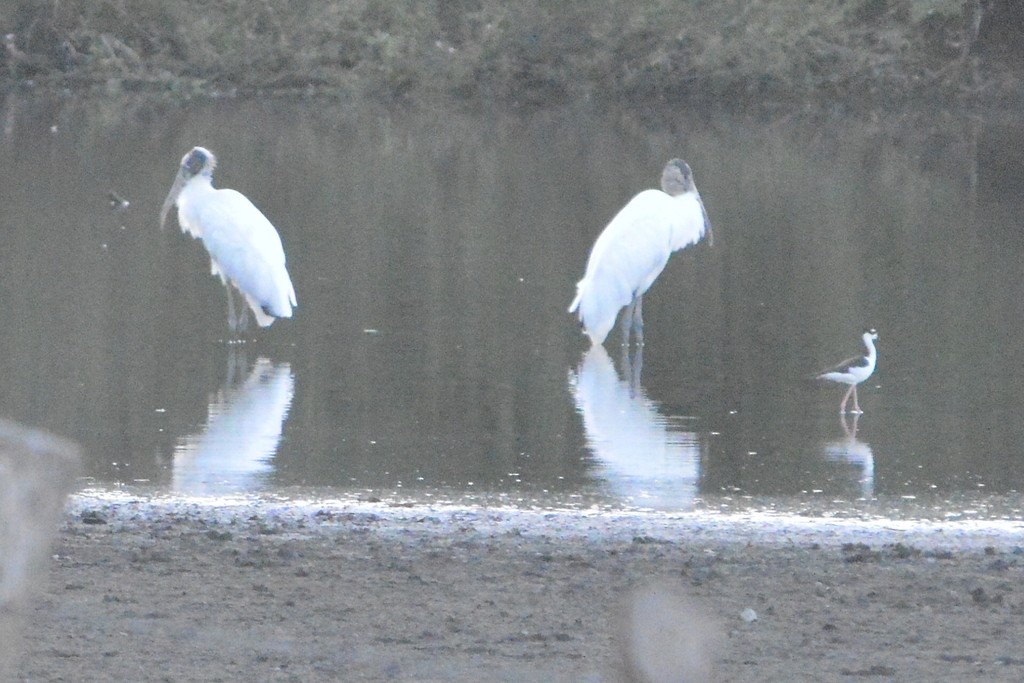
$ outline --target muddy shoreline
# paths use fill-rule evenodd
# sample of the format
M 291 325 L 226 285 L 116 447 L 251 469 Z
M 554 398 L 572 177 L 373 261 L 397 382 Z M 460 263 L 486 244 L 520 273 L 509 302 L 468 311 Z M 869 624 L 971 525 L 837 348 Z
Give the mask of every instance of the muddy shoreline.
M 1024 658 L 1019 657 L 1024 569 L 1019 522 L 890 522 L 700 515 L 617 514 L 391 505 L 375 502 L 293 502 L 250 499 L 212 506 L 182 500 L 102 499 L 74 496 L 53 547 L 53 556 L 25 624 L 25 649 L 17 681 L 345 680 L 350 681 L 640 681 L 627 672 L 626 606 L 632 591 L 652 585 L 665 592 L 677 642 L 694 642 L 713 667 L 712 681 L 845 681 L 851 676 L 904 681 L 1017 681 L 1024 677 Z
M 17 681 L 643 681 L 629 670 L 629 596 L 652 584 L 673 608 L 675 642 L 691 643 L 719 681 L 1023 681 L 1024 554 L 1020 522 L 886 521 L 789 515 L 669 515 L 327 501 L 306 503 L 257 499 L 217 503 L 78 494 L 68 506 L 24 617 Z M 669 16 L 663 3 L 631 15 L 632 3 L 599 3 L 557 15 L 509 3 L 454 2 L 448 14 L 397 3 L 349 2 L 308 3 L 302 12 L 282 13 L 283 0 L 261 2 L 169 3 L 23 3 L 0 13 L 8 37 L 0 56 L 0 92 L 90 93 L 124 114 L 126 100 L 145 100 L 144 108 L 196 99 L 238 96 L 317 97 L 506 108 L 609 103 L 639 112 L 681 105 L 798 116 L 810 110 L 843 116 L 889 110 L 924 112 L 1014 106 L 1024 101 L 1018 55 L 1002 49 L 1019 34 L 1000 39 L 998 1 L 972 30 L 972 3 L 952 2 L 926 12 L 918 2 L 880 1 L 793 3 L 789 11 L 768 12 L 768 3 L 697 3 Z M 933 129 L 910 123 L 916 135 Z

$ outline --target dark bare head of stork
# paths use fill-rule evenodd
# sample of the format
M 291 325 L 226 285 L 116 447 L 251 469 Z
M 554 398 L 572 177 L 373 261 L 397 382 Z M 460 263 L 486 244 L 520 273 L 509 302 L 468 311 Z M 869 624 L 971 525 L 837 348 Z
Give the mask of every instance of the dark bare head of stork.
M 709 246 L 713 245 L 714 240 L 712 226 L 694 181 L 692 170 L 686 162 L 675 157 L 669 161 L 664 168 L 661 179 L 661 185 L 663 192 L 673 197 L 678 197 L 684 194 L 691 193 L 695 196 L 703 214 L 704 224 L 704 230 Z
M 686 162 L 680 159 L 672 159 L 666 165 L 663 171 L 661 179 L 661 186 L 663 191 L 671 196 L 676 196 L 696 190 L 691 169 Z
M 166 221 L 166 217 L 170 210 L 176 203 L 179 195 L 187 182 L 197 176 L 202 175 L 212 178 L 212 173 L 216 165 L 216 156 L 206 148 L 197 146 L 188 152 L 182 159 L 178 173 L 161 209 L 160 216 L 160 227 L 162 231 Z
M 215 155 L 209 150 L 205 148 L 197 146 L 188 152 L 182 159 L 180 170 L 180 174 L 187 179 L 202 174 L 211 176 L 217 162 Z

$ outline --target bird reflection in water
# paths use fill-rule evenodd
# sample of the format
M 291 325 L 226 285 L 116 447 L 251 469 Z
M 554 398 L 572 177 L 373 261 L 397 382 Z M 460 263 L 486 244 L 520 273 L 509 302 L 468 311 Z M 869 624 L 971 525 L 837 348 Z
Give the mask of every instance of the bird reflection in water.
M 641 506 L 675 510 L 690 508 L 697 493 L 702 442 L 697 432 L 678 429 L 669 419 L 658 413 L 656 403 L 646 397 L 639 382 L 642 365 L 642 346 L 632 358 L 624 352 L 624 373 L 627 379 L 621 379 L 603 345 L 594 345 L 584 354 L 577 374 L 570 373 L 569 382 L 577 409 L 582 417 L 587 444 L 593 456 L 597 473 L 618 497 Z
M 173 467 L 173 491 L 188 495 L 217 495 L 248 492 L 259 488 L 273 469 L 272 460 L 279 446 L 284 424 L 294 395 L 294 379 L 288 362 L 274 363 L 263 357 L 258 358 L 245 376 L 247 364 L 244 352 L 232 348 L 229 352 L 227 379 L 223 387 L 211 397 L 206 426 L 196 434 L 179 438 L 174 446 Z
M 840 420 L 844 435 L 843 439 L 824 443 L 824 450 L 826 459 L 833 462 L 847 463 L 853 466 L 859 473 L 858 481 L 861 499 L 869 500 L 874 497 L 874 458 L 871 446 L 867 443 L 857 439 L 859 414 L 854 414 L 849 422 L 846 415 L 840 415 Z

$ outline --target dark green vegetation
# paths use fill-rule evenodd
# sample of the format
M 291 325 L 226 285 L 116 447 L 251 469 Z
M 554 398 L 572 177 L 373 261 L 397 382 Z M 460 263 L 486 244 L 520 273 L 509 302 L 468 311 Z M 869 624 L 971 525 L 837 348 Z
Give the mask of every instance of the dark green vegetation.
M 1024 22 L 1024 10 L 1016 0 L 662 0 L 638 3 L 627 0 L 502 1 L 496 0 L 213 0 L 12 0 L 0 8 L 0 29 L 7 35 L 0 59 L 0 74 L 9 87 L 29 81 L 42 86 L 207 94 L 260 91 L 421 98 L 440 95 L 514 104 L 556 103 L 585 97 L 613 101 L 658 101 L 733 107 L 816 105 L 858 109 L 923 102 L 971 104 L 1017 103 L 1024 70 L 1024 51 L 1016 39 Z

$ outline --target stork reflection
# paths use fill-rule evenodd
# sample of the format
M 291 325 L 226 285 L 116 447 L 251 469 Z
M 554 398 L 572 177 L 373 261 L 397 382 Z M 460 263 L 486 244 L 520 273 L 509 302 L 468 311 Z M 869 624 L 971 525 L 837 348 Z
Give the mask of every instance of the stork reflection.
M 868 500 L 874 498 L 874 458 L 871 446 L 867 443 L 857 439 L 858 421 L 861 416 L 855 413 L 849 423 L 846 415 L 840 415 L 840 421 L 844 434 L 844 438 L 840 440 L 827 442 L 823 445 L 826 459 L 830 461 L 847 463 L 853 466 L 858 475 L 858 481 L 861 497 Z
M 702 442 L 697 432 L 680 429 L 657 411 L 657 404 L 646 397 L 639 382 L 642 365 L 642 347 L 638 347 L 632 359 L 626 352 L 623 357 L 625 380 L 621 379 L 603 346 L 595 344 L 584 354 L 577 375 L 570 374 L 569 380 L 577 410 L 581 414 L 588 446 L 593 456 L 597 473 L 618 496 L 642 506 L 666 509 L 690 508 L 697 493 Z
M 174 446 L 173 465 L 173 491 L 188 495 L 212 495 L 246 492 L 259 488 L 273 468 L 272 461 L 280 442 L 284 424 L 294 395 L 294 381 L 289 363 L 273 363 L 265 357 L 258 358 L 246 375 L 245 353 L 232 348 L 229 353 L 227 381 L 211 398 L 206 426 L 199 433 L 179 438 Z

